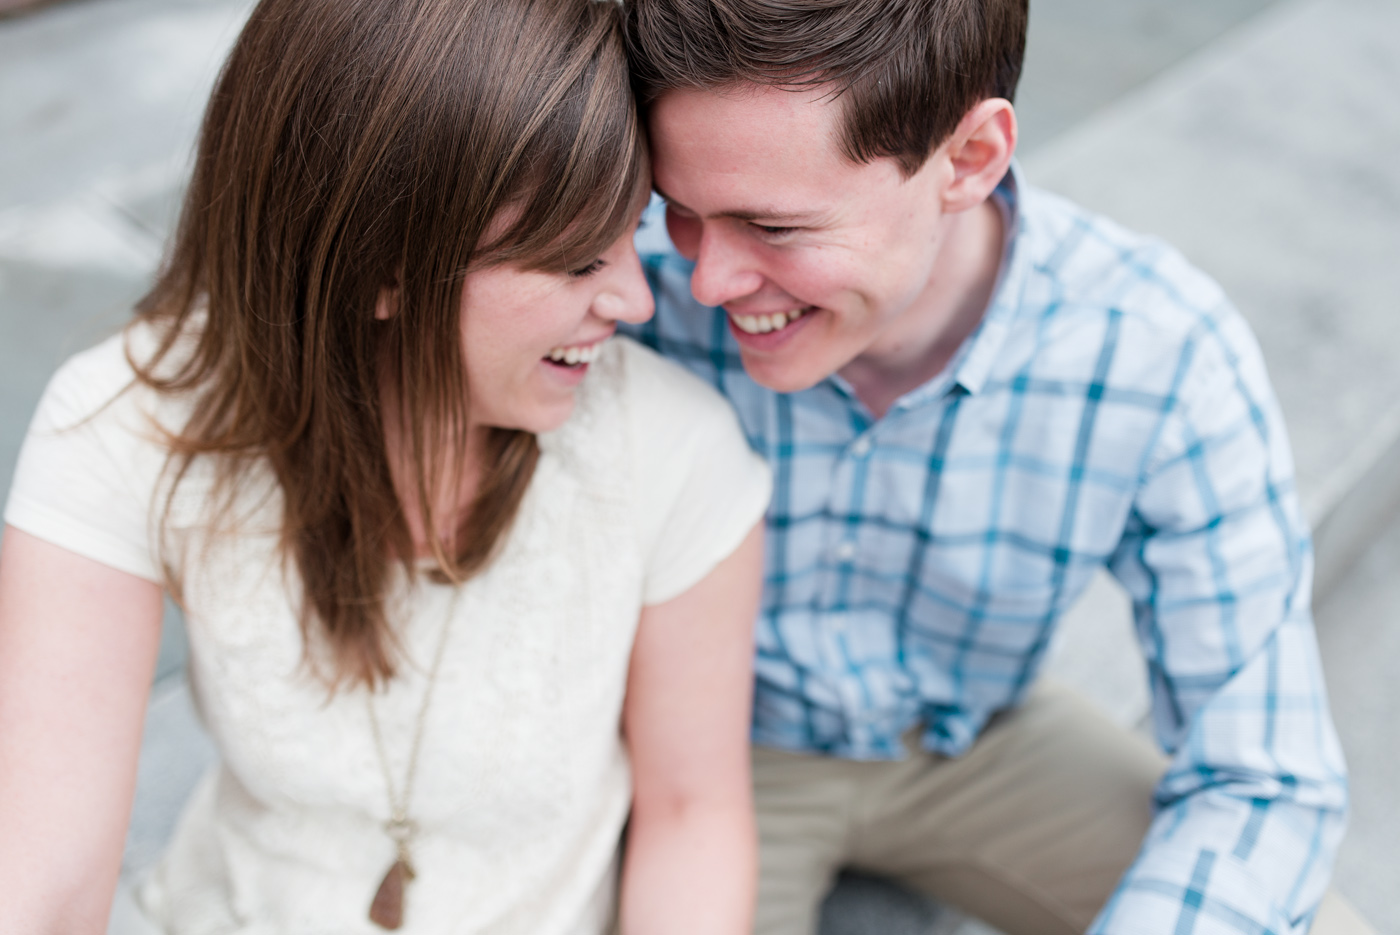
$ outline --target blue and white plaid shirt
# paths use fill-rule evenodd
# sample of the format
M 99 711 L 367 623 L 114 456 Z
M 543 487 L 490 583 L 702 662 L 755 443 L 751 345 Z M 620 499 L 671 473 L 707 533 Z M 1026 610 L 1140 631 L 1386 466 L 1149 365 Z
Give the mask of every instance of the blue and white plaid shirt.
M 877 421 L 839 375 L 787 396 L 760 387 L 747 377 L 722 312 L 696 304 L 689 292 L 689 264 L 669 250 L 643 256 L 659 309 L 654 319 L 631 333 L 708 380 L 732 401 L 752 444 L 774 467 L 775 491 L 768 518 L 766 590 L 758 633 L 754 742 L 859 759 L 900 757 L 902 733 L 922 722 L 924 747 L 953 757 L 967 750 L 994 712 L 1020 702 L 1038 673 L 1057 620 L 1105 565 L 1130 592 L 1153 690 L 1156 736 L 1174 758 L 1157 791 L 1158 812 L 1144 848 L 1091 932 L 1288 933 L 1305 931 L 1327 882 L 1346 811 L 1345 766 L 1329 715 L 1310 613 L 1311 553 L 1283 425 L 1256 341 L 1217 285 L 1169 248 L 1022 183 L 1014 170 L 997 192 L 1008 219 L 1008 246 L 995 298 L 982 323 L 943 374 L 906 395 Z

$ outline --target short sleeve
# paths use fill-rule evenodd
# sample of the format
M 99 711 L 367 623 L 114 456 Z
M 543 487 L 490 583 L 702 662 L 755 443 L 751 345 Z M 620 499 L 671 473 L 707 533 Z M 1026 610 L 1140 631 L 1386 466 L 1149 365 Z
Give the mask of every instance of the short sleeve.
M 119 335 L 65 362 L 51 380 L 41 400 L 22 447 L 4 515 L 6 524 L 50 543 L 123 572 L 157 582 L 162 578 L 150 544 L 150 508 L 165 456 L 137 399 L 150 394 L 132 386 L 134 376 Z
M 624 338 L 625 350 L 640 533 L 646 572 L 643 600 L 648 605 L 663 603 L 688 590 L 735 550 L 766 511 L 771 491 L 771 476 L 765 461 L 749 447 L 732 408 L 717 392 L 679 366 Z

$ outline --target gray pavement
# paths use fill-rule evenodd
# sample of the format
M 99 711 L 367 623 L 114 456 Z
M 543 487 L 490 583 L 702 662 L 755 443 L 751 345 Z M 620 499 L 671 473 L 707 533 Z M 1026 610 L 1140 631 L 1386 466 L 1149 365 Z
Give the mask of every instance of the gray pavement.
M 1029 37 L 1023 78 L 1017 100 L 1023 154 L 1032 152 L 1246 21 L 1272 4 L 1273 0 L 1042 0 L 1031 0 Z
M 1400 3 L 1375 0 L 1033 0 L 1031 37 L 1019 105 L 1025 166 L 1032 181 L 1059 190 L 1136 228 L 1163 235 L 1224 283 L 1260 335 L 1297 449 L 1302 493 L 1318 530 L 1320 637 L 1340 728 L 1353 769 L 1356 817 L 1340 858 L 1336 884 L 1389 935 L 1400 935 L 1400 796 L 1396 792 L 1400 690 L 1387 675 L 1400 649 L 1400 522 L 1400 317 L 1393 314 L 1400 291 L 1400 109 L 1390 98 L 1400 83 Z M 172 220 L 203 101 L 223 54 L 248 8 L 247 0 L 71 0 L 0 22 L 0 491 L 7 490 L 18 445 L 47 376 L 63 358 L 117 328 L 147 283 Z M 178 672 L 183 646 L 173 619 L 150 712 L 127 867 L 144 867 L 159 851 L 184 793 L 214 752 L 200 733 Z M 1104 580 L 1077 607 L 1051 661 L 1054 672 L 1081 686 L 1124 723 L 1139 723 L 1147 700 L 1120 592 Z M 973 935 L 987 930 L 878 880 L 851 875 L 827 903 L 822 935 L 863 932 Z
M 20 440 L 48 376 L 62 359 L 112 332 L 128 315 L 131 304 L 145 289 L 171 222 L 205 99 L 218 67 L 249 6 L 244 0 L 85 0 L 54 5 L 0 23 L 0 490 L 8 490 Z
M 1315 610 L 1332 707 L 1351 772 L 1352 814 L 1348 836 L 1339 855 L 1336 877 L 1339 887 L 1382 933 L 1400 934 L 1400 778 L 1400 696 L 1396 676 L 1400 642 L 1400 522 L 1392 521 L 1387 532 Z

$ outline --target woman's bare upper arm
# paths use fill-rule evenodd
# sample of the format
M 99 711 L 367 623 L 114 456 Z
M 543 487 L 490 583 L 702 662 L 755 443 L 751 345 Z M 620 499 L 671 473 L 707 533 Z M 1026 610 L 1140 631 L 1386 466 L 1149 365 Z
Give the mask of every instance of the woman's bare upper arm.
M 41 931 L 57 923 L 56 911 L 76 930 L 89 930 L 95 913 L 103 927 L 115 884 L 134 788 L 145 705 L 159 647 L 162 599 L 159 585 L 98 563 L 8 526 L 0 543 L 0 876 L 7 892 L 25 900 L 22 906 L 8 900 L 1 929 Z
M 632 758 L 637 808 L 668 807 L 686 801 L 739 798 L 748 802 L 748 733 L 752 689 L 753 623 L 757 613 L 763 566 L 761 519 L 740 546 L 698 583 L 674 599 L 643 609 L 630 667 L 624 725 Z

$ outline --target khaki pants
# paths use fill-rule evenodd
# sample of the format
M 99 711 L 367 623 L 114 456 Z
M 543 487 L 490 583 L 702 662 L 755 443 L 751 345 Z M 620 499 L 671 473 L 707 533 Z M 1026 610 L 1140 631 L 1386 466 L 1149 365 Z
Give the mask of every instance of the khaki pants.
M 889 877 L 1015 935 L 1068 935 L 1085 931 L 1135 857 L 1151 821 L 1151 795 L 1167 761 L 1149 741 L 1116 725 L 1068 688 L 1042 682 L 1021 708 L 997 717 L 966 756 L 953 760 L 916 750 L 903 762 L 862 762 L 754 748 L 753 763 L 761 868 L 756 935 L 814 935 L 820 903 L 844 865 Z M 1313 933 L 1364 933 L 1372 931 L 1331 893 L 1313 928 Z

